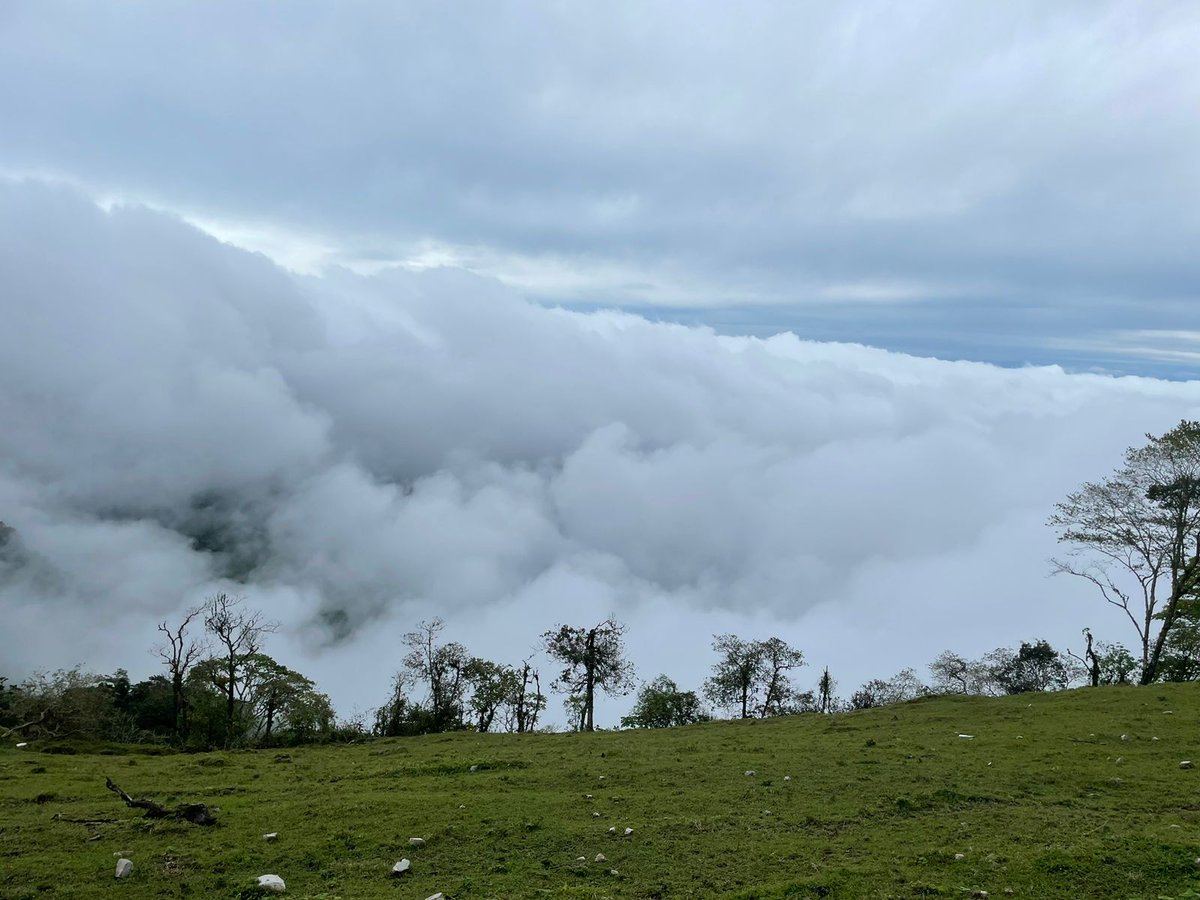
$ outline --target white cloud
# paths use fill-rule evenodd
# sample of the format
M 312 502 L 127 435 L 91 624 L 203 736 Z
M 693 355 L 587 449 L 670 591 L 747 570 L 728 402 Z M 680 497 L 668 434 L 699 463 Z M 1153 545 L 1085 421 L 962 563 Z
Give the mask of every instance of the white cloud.
M 298 278 L 158 212 L 117 206 L 107 213 L 70 191 L 8 183 L 0 194 L 0 517 L 21 533 L 22 555 L 0 568 L 0 668 L 7 672 L 76 663 L 146 672 L 154 622 L 216 589 L 234 587 L 285 624 L 272 649 L 322 682 L 344 709 L 378 702 L 398 658 L 399 636 L 421 618 L 439 614 L 473 651 L 513 661 L 528 655 L 539 633 L 559 621 L 590 621 L 611 611 L 631 623 L 630 645 L 644 677 L 665 671 L 691 687 L 704 678 L 713 630 L 787 636 L 841 678 L 844 688 L 907 665 L 921 666 L 945 646 L 972 652 L 1041 635 L 1061 644 L 1087 624 L 1112 637 L 1122 628 L 1076 584 L 1044 578 L 1054 539 L 1041 522 L 1068 489 L 1111 468 L 1126 445 L 1200 412 L 1200 385 L 949 362 L 781 335 L 766 340 L 735 338 L 617 313 L 582 314 L 533 306 L 493 281 L 446 269 Z

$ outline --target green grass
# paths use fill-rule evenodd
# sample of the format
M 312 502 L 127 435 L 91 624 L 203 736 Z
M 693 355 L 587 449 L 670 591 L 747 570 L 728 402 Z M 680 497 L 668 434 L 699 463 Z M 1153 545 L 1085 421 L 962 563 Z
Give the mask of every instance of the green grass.
M 290 761 L 276 761 L 276 751 L 155 756 L 112 747 L 71 755 L 0 749 L 0 898 L 239 898 L 261 873 L 279 874 L 295 898 L 417 898 L 443 891 L 450 900 L 491 897 L 648 898 L 970 897 L 977 890 L 992 896 L 1095 898 L 1182 897 L 1200 883 L 1200 685 L 1087 690 L 996 699 L 937 699 L 829 718 L 806 716 L 747 723 L 716 723 L 664 731 L 520 736 L 459 734 L 289 750 Z M 106 774 L 131 793 L 165 802 L 203 801 L 222 807 L 216 828 L 144 820 L 104 789 Z M 114 851 L 129 850 L 135 871 L 128 881 L 113 881 Z M 394 881 L 389 868 L 403 856 L 413 860 L 412 874 Z M 66 819 L 107 818 L 115 821 L 90 827 Z M 635 829 L 629 838 L 605 833 L 610 826 Z M 411 835 L 427 839 L 423 849 L 408 848 Z M 1196 759 L 1197 770 L 1180 770 L 1182 759 Z M 280 832 L 276 844 L 260 839 L 268 831 Z

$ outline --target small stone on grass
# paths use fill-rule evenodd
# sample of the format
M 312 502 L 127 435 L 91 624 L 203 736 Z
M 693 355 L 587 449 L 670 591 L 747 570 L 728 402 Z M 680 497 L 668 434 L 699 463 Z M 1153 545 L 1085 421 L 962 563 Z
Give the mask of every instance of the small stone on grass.
M 266 890 L 283 893 L 286 889 L 285 881 L 279 876 L 274 874 L 266 874 L 258 877 L 257 883 L 260 887 Z

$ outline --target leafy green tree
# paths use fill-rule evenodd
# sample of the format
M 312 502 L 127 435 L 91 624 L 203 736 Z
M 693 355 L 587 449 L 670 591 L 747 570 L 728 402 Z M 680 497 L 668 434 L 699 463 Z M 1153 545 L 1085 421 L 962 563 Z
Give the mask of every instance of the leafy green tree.
M 413 705 L 407 694 L 406 683 L 402 675 L 398 673 L 394 678 L 391 691 L 387 701 L 376 710 L 372 731 L 376 736 L 391 737 L 421 733 L 413 729 Z
M 1066 659 L 1046 641 L 1040 640 L 1033 643 L 1022 642 L 1018 650 L 1005 661 L 996 672 L 996 679 L 1006 694 L 1013 694 L 1065 689 L 1070 680 L 1070 670 Z
M 795 709 L 804 709 L 812 705 L 811 693 L 805 700 L 801 698 L 790 679 L 790 672 L 805 665 L 802 652 L 776 637 L 760 642 L 762 666 L 765 676 L 764 699 L 759 711 L 761 717 L 784 714 Z
M 162 675 L 155 675 L 143 681 L 131 685 L 129 695 L 129 711 L 136 729 L 159 738 L 179 740 L 176 708 L 174 703 L 175 697 L 170 679 Z
M 832 677 L 828 667 L 824 667 L 818 682 L 817 691 L 816 711 L 822 714 L 829 714 L 836 710 L 841 701 L 834 695 L 837 685 L 836 680 Z
M 265 654 L 255 654 L 245 661 L 245 694 L 252 717 L 251 731 L 258 743 L 269 744 L 273 740 L 294 743 L 310 742 L 326 735 L 333 729 L 334 713 L 328 696 L 316 690 L 315 683 L 301 674 L 284 666 Z
M 714 635 L 712 647 L 720 656 L 712 668 L 712 675 L 705 682 L 704 693 L 714 705 L 730 710 L 739 710 L 742 719 L 755 715 L 762 717 L 786 713 L 803 706 L 789 675 L 791 671 L 804 665 L 802 652 L 775 637 L 759 641 L 749 641 L 732 634 Z
M 259 653 L 266 635 L 277 630 L 279 624 L 265 620 L 261 612 L 244 608 L 244 598 L 219 593 L 209 599 L 203 609 L 204 626 L 213 639 L 220 656 L 222 672 L 208 675 L 209 683 L 219 688 L 225 700 L 226 718 L 225 726 L 226 746 L 245 731 L 245 721 L 239 721 L 239 708 L 245 709 L 248 691 L 245 683 L 248 660 Z
M 50 739 L 71 737 L 89 739 L 104 737 L 113 713 L 111 693 L 104 688 L 105 680 L 102 676 L 82 672 L 78 668 L 36 673 L 8 691 L 9 717 L 13 724 L 6 729 L 5 735 L 18 734 L 29 738 Z
M 634 672 L 632 664 L 625 656 L 623 638 L 625 627 L 611 617 L 589 629 L 562 624 L 543 634 L 543 645 L 547 653 L 564 666 L 554 684 L 573 698 L 578 697 L 581 704 L 579 730 L 594 731 L 594 701 L 597 688 L 613 695 L 623 696 L 632 689 Z
M 425 716 L 416 716 L 424 720 L 423 732 L 442 732 L 464 728 L 465 694 L 468 686 L 467 669 L 472 659 L 463 645 L 456 642 L 438 643 L 445 622 L 438 618 L 420 623 L 417 629 L 406 634 L 401 640 L 409 649 L 402 662 L 402 677 L 409 686 L 423 685 L 426 690 Z M 415 711 L 411 711 L 409 721 L 414 721 Z
M 740 719 L 749 718 L 763 671 L 762 644 L 756 641 L 748 641 L 732 634 L 714 635 L 712 647 L 719 655 L 718 662 L 713 665 L 711 677 L 706 680 L 704 687 L 705 695 L 717 706 L 727 709 L 740 708 Z
M 1164 681 L 1180 682 L 1200 680 L 1200 619 L 1195 601 L 1190 601 L 1186 613 L 1177 621 L 1164 645 L 1160 677 Z
M 695 692 L 680 690 L 676 682 L 665 675 L 660 675 L 640 689 L 634 706 L 629 715 L 621 718 L 621 726 L 628 728 L 662 728 L 707 721 L 712 717 L 705 712 Z
M 518 673 L 510 666 L 474 657 L 467 665 L 465 675 L 471 689 L 468 705 L 473 715 L 477 732 L 489 732 L 499 712 L 514 702 L 519 688 Z
M 1064 558 L 1054 560 L 1055 571 L 1081 577 L 1095 586 L 1104 601 L 1120 610 L 1138 636 L 1142 685 L 1157 681 L 1171 634 L 1200 588 L 1200 422 L 1184 421 L 1161 436 L 1147 435 L 1147 445 L 1126 450 L 1124 464 L 1111 475 L 1099 481 L 1086 483 L 1057 505 L 1049 522 L 1070 549 Z

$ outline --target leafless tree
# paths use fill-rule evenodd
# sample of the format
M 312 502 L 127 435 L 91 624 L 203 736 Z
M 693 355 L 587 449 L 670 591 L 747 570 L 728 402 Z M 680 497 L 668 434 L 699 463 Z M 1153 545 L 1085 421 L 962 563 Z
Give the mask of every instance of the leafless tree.
M 159 623 L 158 629 L 164 636 L 164 642 L 156 647 L 155 651 L 167 669 L 171 683 L 176 740 L 181 743 L 186 740 L 188 732 L 188 703 L 186 695 L 186 678 L 191 668 L 208 650 L 207 642 L 201 637 L 193 637 L 188 631 L 194 620 L 203 615 L 206 607 L 196 606 L 185 611 L 181 620 L 174 627 L 165 621 Z

